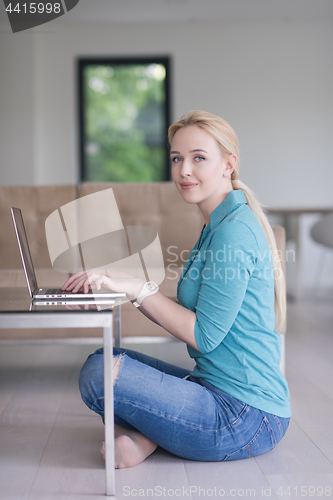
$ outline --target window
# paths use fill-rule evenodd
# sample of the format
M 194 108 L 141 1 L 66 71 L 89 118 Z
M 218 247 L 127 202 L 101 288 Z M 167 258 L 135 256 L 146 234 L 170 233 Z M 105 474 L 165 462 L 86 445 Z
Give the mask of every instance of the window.
M 137 182 L 153 182 L 170 180 L 170 171 L 168 154 L 167 131 L 169 124 L 170 97 L 169 92 L 169 58 L 132 58 L 130 59 L 79 59 L 79 66 L 80 138 L 81 180 L 86 181 Z

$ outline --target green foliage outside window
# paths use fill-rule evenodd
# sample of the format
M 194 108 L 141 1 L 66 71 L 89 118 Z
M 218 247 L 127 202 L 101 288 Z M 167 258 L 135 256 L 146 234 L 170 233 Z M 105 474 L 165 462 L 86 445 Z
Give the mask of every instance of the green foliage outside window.
M 84 99 L 83 105 L 84 115 L 85 142 L 84 146 L 85 164 L 85 181 L 140 182 L 162 181 L 166 179 L 165 167 L 166 159 L 165 137 L 167 132 L 165 122 L 165 79 L 166 71 L 164 65 L 160 64 L 94 65 L 90 64 L 84 67 L 83 79 Z

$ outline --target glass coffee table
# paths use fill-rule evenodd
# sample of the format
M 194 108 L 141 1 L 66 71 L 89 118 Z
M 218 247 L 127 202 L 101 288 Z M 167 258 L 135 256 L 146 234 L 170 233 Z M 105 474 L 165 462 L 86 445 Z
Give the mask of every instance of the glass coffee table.
M 114 435 L 114 414 L 113 391 L 112 363 L 113 347 L 113 308 L 118 305 L 115 317 L 115 338 L 120 339 L 120 302 L 117 297 L 109 300 L 107 304 L 100 305 L 92 304 L 87 304 L 83 301 L 71 306 L 59 305 L 35 305 L 32 301 L 26 288 L 0 288 L 0 329 L 51 328 L 92 328 L 99 327 L 103 328 L 104 368 L 105 413 L 104 417 L 105 429 L 105 455 L 106 477 L 106 495 L 115 495 Z M 119 294 L 119 298 L 125 295 Z M 119 344 L 116 340 L 115 345 Z

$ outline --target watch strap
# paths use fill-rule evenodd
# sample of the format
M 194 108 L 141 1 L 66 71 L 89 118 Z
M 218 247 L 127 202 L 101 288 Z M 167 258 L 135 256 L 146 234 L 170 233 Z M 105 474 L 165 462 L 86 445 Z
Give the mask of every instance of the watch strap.
M 139 307 L 144 299 L 145 298 L 151 295 L 153 295 L 159 291 L 159 288 L 157 284 L 152 281 L 149 281 L 144 284 L 136 300 L 132 301 L 132 302 L 135 307 Z

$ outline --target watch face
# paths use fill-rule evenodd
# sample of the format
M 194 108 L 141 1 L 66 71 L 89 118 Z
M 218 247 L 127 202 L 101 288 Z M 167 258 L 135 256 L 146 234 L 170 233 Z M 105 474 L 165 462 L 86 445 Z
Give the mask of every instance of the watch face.
M 150 291 L 154 291 L 157 287 L 155 283 L 151 282 L 149 282 L 148 284 L 147 282 L 147 287 L 148 287 Z

